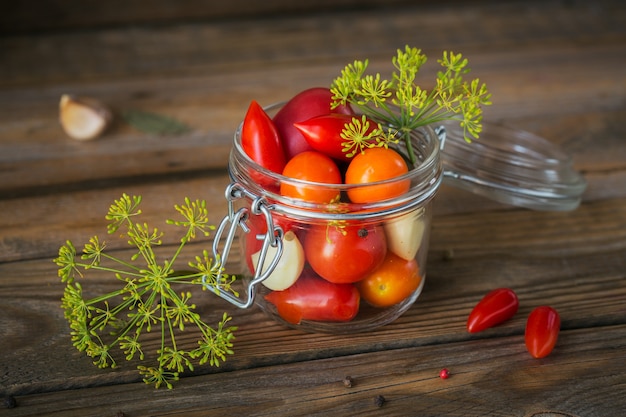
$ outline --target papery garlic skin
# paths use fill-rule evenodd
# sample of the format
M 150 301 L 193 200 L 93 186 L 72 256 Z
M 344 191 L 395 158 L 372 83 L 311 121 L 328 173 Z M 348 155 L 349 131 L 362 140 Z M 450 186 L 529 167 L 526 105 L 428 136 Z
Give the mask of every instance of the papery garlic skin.
M 66 134 L 72 138 L 78 140 L 83 141 L 95 139 L 103 133 L 109 125 L 112 119 L 112 113 L 104 104 L 97 100 L 86 97 L 75 97 L 67 94 L 62 96 L 59 105 L 59 117 L 61 125 Z
M 278 291 L 285 290 L 295 283 L 302 272 L 305 262 L 305 257 L 303 248 L 299 240 L 293 231 L 287 231 L 283 238 L 283 253 L 275 268 L 272 272 L 269 277 L 262 281 L 263 285 L 271 290 Z M 277 248 L 269 246 L 261 272 L 265 272 L 276 255 Z M 258 267 L 260 251 L 251 255 L 252 261 L 256 271 Z
M 416 212 L 411 212 L 384 223 L 384 228 L 387 240 L 388 249 L 400 257 L 406 260 L 414 259 L 420 247 L 424 233 L 425 227 L 425 223 L 422 217 L 423 211 Z

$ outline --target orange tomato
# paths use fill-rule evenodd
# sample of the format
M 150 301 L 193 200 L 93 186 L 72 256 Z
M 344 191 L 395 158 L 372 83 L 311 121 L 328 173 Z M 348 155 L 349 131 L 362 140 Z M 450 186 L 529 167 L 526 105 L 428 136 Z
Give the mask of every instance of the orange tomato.
M 340 184 L 342 181 L 340 170 L 334 161 L 329 157 L 317 151 L 304 151 L 291 158 L 287 163 L 281 175 L 291 178 L 312 182 L 330 184 Z M 303 200 L 309 202 L 325 204 L 331 202 L 339 197 L 339 191 L 320 185 L 308 185 L 283 182 L 280 187 L 280 191 L 281 195 Z
M 383 184 L 366 186 L 366 184 L 395 178 L 408 172 L 407 164 L 399 153 L 390 148 L 369 148 L 354 156 L 347 169 L 345 179 L 345 184 L 363 184 L 363 186 L 348 190 L 348 196 L 353 203 L 367 203 L 385 200 L 402 195 L 408 191 L 410 187 L 410 181 L 405 179 Z
M 389 307 L 402 301 L 411 295 L 418 287 L 421 281 L 418 264 L 415 259 L 406 260 L 398 256 L 391 252 L 388 252 L 382 264 L 363 279 L 356 284 L 362 299 L 375 307 Z

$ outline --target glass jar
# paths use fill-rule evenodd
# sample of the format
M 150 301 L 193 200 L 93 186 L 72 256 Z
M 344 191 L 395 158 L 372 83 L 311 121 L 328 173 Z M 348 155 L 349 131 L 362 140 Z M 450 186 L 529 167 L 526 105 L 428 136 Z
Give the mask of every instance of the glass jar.
M 416 301 L 424 285 L 431 217 L 431 202 L 444 176 L 440 156 L 440 139 L 432 128 L 425 127 L 412 133 L 412 145 L 418 162 L 407 174 L 389 180 L 359 185 L 313 183 L 283 176 L 263 168 L 246 155 L 241 143 L 241 125 L 236 132 L 228 167 L 232 183 L 225 192 L 229 203 L 229 235 L 237 233 L 241 251 L 240 274 L 247 285 L 247 294 L 234 302 L 241 307 L 249 307 L 254 300 L 259 307 L 276 320 L 288 326 L 315 332 L 348 333 L 369 330 L 395 320 Z M 376 186 L 389 190 L 398 187 L 407 190 L 388 199 L 366 203 L 352 203 L 348 196 L 355 191 L 376 192 Z M 328 194 L 327 203 L 317 203 L 284 196 L 279 192 L 282 185 Z M 225 263 L 224 254 L 231 249 L 225 247 L 223 251 L 213 250 Z M 226 226 L 221 225 L 216 240 L 225 232 Z M 279 106 L 265 109 L 271 115 Z
M 418 160 L 407 174 L 389 180 L 359 185 L 313 183 L 283 176 L 264 168 L 248 157 L 241 145 L 241 124 L 236 132 L 228 166 L 231 183 L 225 192 L 230 211 L 217 230 L 213 250 L 215 257 L 227 266 L 227 272 L 242 278 L 244 294 L 238 296 L 207 286 L 209 290 L 243 309 L 256 304 L 271 317 L 286 326 L 312 332 L 351 333 L 370 330 L 394 321 L 415 303 L 424 287 L 431 220 L 431 202 L 443 180 L 500 201 L 536 209 L 567 210 L 577 207 L 586 182 L 572 169 L 571 160 L 542 139 L 536 136 L 487 125 L 480 140 L 467 144 L 456 125 L 443 124 L 435 129 L 427 125 L 412 132 L 411 143 Z M 383 200 L 364 203 L 353 203 L 349 196 L 354 192 L 374 193 L 379 186 L 389 191 L 398 186 L 406 191 Z M 329 195 L 323 204 L 287 197 L 280 192 L 280 186 L 295 187 Z M 241 256 L 233 272 L 227 259 L 235 240 L 240 242 Z M 265 109 L 271 117 L 281 106 L 275 105 Z

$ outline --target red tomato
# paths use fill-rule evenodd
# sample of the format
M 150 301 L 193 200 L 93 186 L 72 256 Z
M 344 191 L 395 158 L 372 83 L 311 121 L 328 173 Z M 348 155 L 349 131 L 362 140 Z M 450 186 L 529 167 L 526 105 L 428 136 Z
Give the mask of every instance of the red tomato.
M 274 123 L 277 128 L 283 143 L 285 155 L 289 159 L 301 152 L 314 149 L 307 142 L 299 130 L 294 127 L 294 123 L 301 122 L 317 116 L 331 113 L 332 93 L 328 88 L 318 87 L 314 87 L 300 92 L 286 103 L 273 118 Z M 340 106 L 332 110 L 335 113 L 352 114 L 353 112 L 349 106 Z
M 328 281 L 336 283 L 351 283 L 359 281 L 382 263 L 387 251 L 387 244 L 384 232 L 381 226 L 343 225 L 313 225 L 304 236 L 304 243 L 305 257 L 315 272 Z
M 547 306 L 541 306 L 534 309 L 528 317 L 525 332 L 525 342 L 527 349 L 534 358 L 542 358 L 550 354 L 557 342 L 561 322 L 559 314 L 554 308 Z
M 347 169 L 345 180 L 345 184 L 367 184 L 372 182 L 381 181 L 394 178 L 407 173 L 408 169 L 407 165 L 403 158 L 395 151 L 391 149 L 382 147 L 378 148 L 369 148 L 354 156 Z M 410 180 L 407 179 L 378 185 L 364 186 L 348 190 L 348 196 L 353 203 L 365 203 L 385 200 L 402 195 L 408 191 L 410 187 Z
M 286 165 L 282 173 L 284 176 L 295 179 L 328 184 L 341 184 L 342 180 L 340 171 L 335 162 L 329 157 L 319 152 L 313 151 L 305 151 L 293 157 Z M 339 195 L 339 191 L 324 186 L 306 185 L 298 184 L 287 182 L 282 182 L 280 188 L 281 195 L 316 203 L 329 203 L 337 199 Z
M 290 287 L 282 291 L 274 291 L 266 295 L 265 299 L 276 306 L 279 315 L 287 322 L 293 324 L 298 324 L 303 320 L 307 320 L 331 322 L 344 322 L 352 320 L 359 311 L 360 297 L 358 290 L 351 284 L 334 284 L 306 272 Z
M 301 133 L 312 148 L 333 158 L 343 161 L 348 161 L 352 158 L 347 156 L 347 152 L 343 152 L 343 143 L 345 140 L 341 138 L 341 134 L 344 129 L 346 124 L 350 123 L 355 116 L 347 114 L 343 114 L 333 113 L 319 116 L 294 124 L 294 125 Z M 368 133 L 377 128 L 377 123 L 370 120 L 370 127 Z
M 518 298 L 514 291 L 508 288 L 499 288 L 491 291 L 485 295 L 473 309 L 470 314 L 467 321 L 467 330 L 471 333 L 476 333 L 501 323 L 513 317 L 518 310 L 519 306 Z
M 241 141 L 243 149 L 250 158 L 263 167 L 269 170 L 277 173 L 281 173 L 285 166 L 286 160 L 279 134 L 272 120 L 263 109 L 256 101 L 252 101 L 244 118 L 241 135 Z
M 415 259 L 406 260 L 389 251 L 382 264 L 360 281 L 356 285 L 359 290 L 361 297 L 371 305 L 377 307 L 387 307 L 398 303 L 404 300 L 412 294 L 418 287 L 421 281 L 418 265 Z

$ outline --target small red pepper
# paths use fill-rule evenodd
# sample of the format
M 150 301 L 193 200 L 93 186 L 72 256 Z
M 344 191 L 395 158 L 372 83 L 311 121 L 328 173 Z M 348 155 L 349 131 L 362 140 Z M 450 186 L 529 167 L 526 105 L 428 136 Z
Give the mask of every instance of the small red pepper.
M 559 314 L 554 308 L 547 306 L 541 306 L 534 309 L 528 317 L 525 332 L 525 342 L 527 349 L 534 358 L 542 358 L 550 354 L 557 342 L 561 322 Z
M 255 162 L 265 168 L 276 173 L 281 173 L 286 163 L 286 159 L 279 134 L 272 120 L 261 106 L 257 102 L 253 100 L 248 109 L 243 122 L 241 134 L 241 143 L 244 151 Z
M 468 333 L 476 333 L 501 323 L 513 317 L 518 310 L 519 306 L 518 298 L 514 291 L 508 288 L 498 288 L 487 293 L 483 298 L 473 309 L 468 317 L 467 326 Z
M 350 123 L 355 116 L 348 114 L 331 113 L 314 117 L 310 119 L 293 124 L 298 129 L 309 145 L 314 149 L 340 161 L 349 161 L 352 159 L 347 156 L 349 152 L 344 152 L 344 141 L 342 134 L 346 125 Z M 370 119 L 366 119 L 369 124 L 369 128 L 366 133 L 372 133 L 379 125 Z

